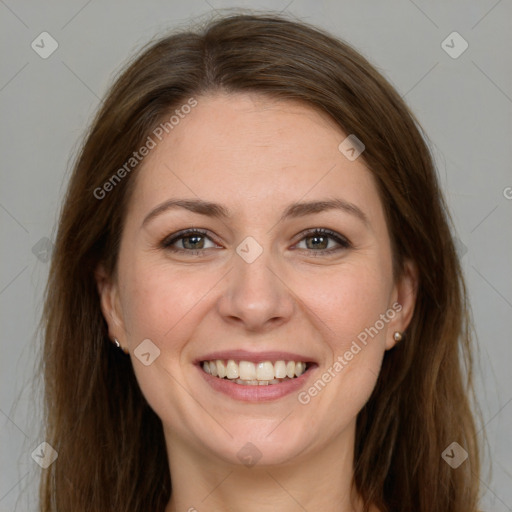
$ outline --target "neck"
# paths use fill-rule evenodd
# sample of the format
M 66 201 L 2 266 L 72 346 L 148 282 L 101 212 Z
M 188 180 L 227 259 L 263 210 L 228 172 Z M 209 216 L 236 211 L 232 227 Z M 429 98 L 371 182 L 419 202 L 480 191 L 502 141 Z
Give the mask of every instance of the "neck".
M 243 465 L 228 463 L 212 454 L 201 453 L 166 432 L 172 485 L 172 497 L 164 512 L 200 512 L 204 510 L 219 512 L 227 510 L 243 510 L 247 512 L 296 512 L 300 510 L 321 510 L 325 512 L 360 512 L 362 508 L 360 501 L 352 485 L 355 423 L 335 439 L 331 440 L 322 447 L 311 447 L 284 464 L 247 467 Z

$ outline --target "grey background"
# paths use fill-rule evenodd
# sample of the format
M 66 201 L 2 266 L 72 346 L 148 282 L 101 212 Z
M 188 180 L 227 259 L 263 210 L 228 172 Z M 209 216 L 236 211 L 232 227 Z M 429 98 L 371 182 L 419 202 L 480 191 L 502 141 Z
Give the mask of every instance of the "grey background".
M 299 0 L 234 2 L 216 0 L 172 1 L 148 1 L 53 0 L 48 2 L 0 0 L 0 34 L 2 54 L 0 86 L 1 138 L 0 240 L 2 253 L 0 273 L 1 340 L 0 435 L 0 512 L 36 510 L 35 497 L 40 469 L 30 455 L 44 439 L 40 426 L 40 382 L 34 378 L 40 341 L 35 333 L 41 309 L 41 298 L 48 268 L 47 251 L 53 238 L 58 209 L 78 143 L 112 77 L 131 54 L 155 35 L 163 35 L 168 28 L 186 25 L 190 18 L 228 7 L 286 11 L 326 29 L 355 46 L 391 81 L 415 112 L 431 140 L 442 184 L 453 216 L 473 308 L 480 350 L 475 379 L 488 440 L 488 451 L 482 482 L 485 493 L 481 508 L 492 512 L 512 511 L 512 383 L 510 334 L 512 326 L 512 239 L 510 230 L 512 206 L 511 148 L 512 136 L 512 68 L 509 54 L 512 47 L 512 0 L 452 1 L 358 1 Z M 42 31 L 47 31 L 59 44 L 57 51 L 44 60 L 30 46 Z M 464 53 L 453 60 L 440 45 L 455 30 L 470 44 Z M 492 460 L 492 474 L 486 470 Z

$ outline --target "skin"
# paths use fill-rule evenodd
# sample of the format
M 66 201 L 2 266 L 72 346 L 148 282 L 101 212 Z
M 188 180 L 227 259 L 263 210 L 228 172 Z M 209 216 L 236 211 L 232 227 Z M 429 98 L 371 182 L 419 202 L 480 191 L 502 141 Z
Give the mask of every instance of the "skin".
M 337 148 L 346 136 L 330 117 L 298 102 L 270 100 L 257 94 L 216 94 L 197 98 L 198 104 L 144 160 L 127 213 L 119 254 L 117 278 L 111 278 L 99 266 L 96 279 L 110 336 L 128 350 L 142 392 L 163 423 L 174 492 L 165 512 L 195 510 L 295 511 L 314 510 L 345 512 L 362 510 L 360 499 L 351 485 L 356 418 L 374 388 L 384 353 L 394 347 L 393 332 L 406 329 L 413 313 L 417 276 L 413 265 L 407 261 L 400 279 L 393 279 L 391 245 L 382 206 L 373 177 L 361 157 L 351 162 Z M 318 364 L 305 387 L 306 391 L 351 345 L 357 335 L 375 323 L 396 302 L 403 307 L 306 406 L 298 402 L 297 392 L 271 402 L 250 403 L 238 401 L 211 389 L 192 362 L 213 350 L 245 349 L 252 352 L 278 350 L 306 354 Z M 356 205 L 367 217 L 367 225 L 353 213 L 333 209 L 280 221 L 281 214 L 290 203 L 338 198 Z M 179 208 L 169 209 L 142 225 L 145 217 L 160 203 L 177 198 L 206 200 L 220 204 L 231 211 L 231 218 L 219 219 Z M 190 253 L 176 253 L 159 245 L 167 236 L 187 228 L 202 228 L 210 234 L 194 243 L 205 250 L 196 256 L 178 240 L 174 246 Z M 349 239 L 351 247 L 346 249 L 328 237 L 328 247 L 341 249 L 328 255 L 303 231 L 324 227 Z M 264 251 L 253 263 L 247 263 L 235 250 L 248 235 L 254 238 Z M 161 352 L 150 366 L 143 365 L 133 353 L 143 339 L 150 339 Z M 262 455 L 254 467 L 245 467 L 236 455 L 250 441 Z

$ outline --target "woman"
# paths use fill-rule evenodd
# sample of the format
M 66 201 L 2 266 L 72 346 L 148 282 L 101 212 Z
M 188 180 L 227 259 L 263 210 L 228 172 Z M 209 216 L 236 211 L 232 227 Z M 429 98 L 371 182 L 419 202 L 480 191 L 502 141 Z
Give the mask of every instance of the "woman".
M 152 43 L 117 79 L 94 121 L 76 163 L 62 212 L 46 297 L 45 367 L 48 440 L 59 456 L 42 476 L 42 510 L 104 511 L 253 510 L 476 512 L 480 461 L 469 403 L 471 361 L 465 289 L 432 159 L 413 115 L 387 81 L 354 49 L 315 28 L 279 17 L 238 15 L 212 22 L 198 33 L 182 32 Z

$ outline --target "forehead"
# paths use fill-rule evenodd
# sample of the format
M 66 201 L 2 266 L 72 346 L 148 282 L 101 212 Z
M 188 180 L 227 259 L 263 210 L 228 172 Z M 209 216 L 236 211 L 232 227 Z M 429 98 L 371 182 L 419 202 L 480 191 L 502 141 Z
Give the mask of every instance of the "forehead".
M 347 136 L 329 116 L 303 103 L 271 99 L 257 94 L 217 94 L 197 98 L 197 105 L 177 123 L 161 141 L 155 138 L 156 146 L 145 159 L 136 177 L 136 185 L 130 210 L 141 215 L 149 208 L 172 197 L 197 198 L 230 205 L 242 214 L 252 205 L 251 215 L 257 214 L 263 208 L 271 210 L 284 203 L 336 196 L 341 196 L 365 205 L 370 216 L 379 213 L 378 197 L 372 176 L 361 158 L 351 162 L 339 151 L 338 146 Z

